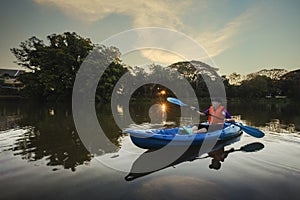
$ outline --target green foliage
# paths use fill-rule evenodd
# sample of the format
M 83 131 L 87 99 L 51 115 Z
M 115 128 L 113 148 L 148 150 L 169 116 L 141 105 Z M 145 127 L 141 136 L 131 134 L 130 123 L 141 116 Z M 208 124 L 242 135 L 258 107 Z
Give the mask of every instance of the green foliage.
M 11 51 L 17 59 L 16 63 L 30 71 L 20 75 L 19 79 L 25 86 L 22 92 L 23 95 L 29 97 L 37 97 L 46 100 L 57 100 L 71 98 L 73 86 L 76 76 L 76 74 L 86 57 L 90 54 L 93 49 L 97 49 L 94 52 L 96 59 L 92 59 L 94 55 L 90 55 L 89 61 L 91 65 L 95 66 L 104 60 L 113 60 L 112 56 L 120 56 L 119 49 L 112 47 L 96 46 L 88 39 L 83 38 L 75 33 L 66 32 L 60 35 L 53 34 L 46 37 L 50 43 L 46 44 L 41 40 L 35 37 L 32 37 L 20 44 L 19 48 L 13 48 Z M 123 65 L 116 61 L 106 70 L 102 77 L 97 90 L 97 95 L 98 99 L 106 101 L 110 99 L 111 93 L 114 85 L 117 81 L 127 70 Z M 92 72 L 94 78 L 99 78 L 99 76 Z
M 300 70 L 294 70 L 296 71 L 292 71 L 284 75 L 281 79 L 280 83 L 278 83 L 280 90 L 286 95 L 292 98 L 296 99 L 300 99 Z
M 110 99 L 115 85 L 118 81 L 128 70 L 128 69 L 124 67 L 121 63 L 117 62 L 113 62 L 107 67 L 102 75 L 97 87 L 96 98 L 98 100 L 104 102 L 108 102 Z
M 224 76 L 224 80 L 226 91 L 228 97 L 247 98 L 264 98 L 267 96 L 273 97 L 280 96 L 285 96 L 292 99 L 300 99 L 300 70 L 296 70 L 288 73 L 284 75 L 277 80 L 274 80 L 268 77 L 264 76 L 255 76 L 248 80 L 242 81 L 241 85 L 230 85 Z
M 258 76 L 254 78 L 249 80 L 243 81 L 240 87 L 239 88 L 239 95 L 243 96 L 241 97 L 257 98 L 264 97 L 270 93 L 270 87 L 272 80 L 269 78 L 265 76 Z
M 21 91 L 21 93 L 23 96 L 27 96 L 31 95 L 35 97 L 42 97 L 45 90 L 43 84 L 40 82 L 39 77 L 40 72 L 39 71 L 35 73 L 31 72 L 25 73 L 23 74 L 18 78 L 21 82 L 26 84 L 25 88 Z
M 67 32 L 60 35 L 52 34 L 47 37 L 49 44 L 47 45 L 43 43 L 43 41 L 35 37 L 32 37 L 20 44 L 20 48 L 10 49 L 17 59 L 17 64 L 27 68 L 30 72 L 20 75 L 19 80 L 23 82 L 25 86 L 23 93 L 26 96 L 36 96 L 44 99 L 59 98 L 64 98 L 70 96 L 75 78 L 76 73 L 84 59 L 93 48 L 93 45 L 89 39 L 85 39 L 74 33 Z
M 173 64 L 169 66 L 170 68 L 175 69 L 189 82 L 198 97 L 208 97 L 210 96 L 209 91 L 207 85 L 208 85 L 212 88 L 216 87 L 217 89 L 220 85 L 218 84 L 221 82 L 219 78 L 220 78 L 218 74 L 216 73 L 216 69 L 206 64 L 199 61 L 193 61 L 189 62 L 180 62 Z
M 114 47 L 96 46 L 88 39 L 83 38 L 75 33 L 66 32 L 60 35 L 54 34 L 47 36 L 48 44 L 34 36 L 25 41 L 20 43 L 19 48 L 12 48 L 11 52 L 15 55 L 17 64 L 27 69 L 27 72 L 20 75 L 19 79 L 25 86 L 21 92 L 23 96 L 32 97 L 37 97 L 44 100 L 51 100 L 66 99 L 71 97 L 76 74 L 84 60 L 93 67 L 84 68 L 91 77 L 87 77 L 87 87 L 91 84 L 88 80 L 96 80 L 100 77 L 96 92 L 96 99 L 105 102 L 109 101 L 115 85 L 118 81 L 128 70 L 120 60 L 116 60 L 121 56 L 119 50 Z M 156 80 L 167 80 L 186 79 L 193 88 L 198 97 L 209 97 L 210 94 L 206 85 L 210 85 L 211 93 L 215 92 L 214 88 L 220 88 L 224 86 L 219 83 L 224 83 L 227 97 L 260 98 L 267 96 L 286 95 L 291 98 L 300 99 L 300 74 L 298 69 L 285 75 L 279 80 L 273 80 L 265 76 L 254 76 L 238 85 L 231 85 L 225 76 L 221 77 L 217 74 L 215 69 L 204 63 L 197 61 L 190 62 L 181 62 L 175 63 L 166 68 L 156 65 L 149 66 L 150 73 L 146 73 L 142 68 L 131 68 L 131 74 L 132 78 L 138 78 L 137 82 L 143 82 L 148 83 L 149 77 L 156 78 Z M 172 92 L 161 85 L 153 84 L 148 84 L 136 90 L 135 95 L 150 97 L 157 95 L 159 88 L 166 90 L 170 93 Z M 101 79 L 100 74 L 94 73 L 97 66 L 110 66 L 105 69 L 98 69 L 103 73 Z M 233 74 L 231 78 L 240 79 L 240 74 Z M 89 59 L 85 58 L 89 55 Z
M 240 85 L 231 85 L 226 77 L 227 76 L 222 76 L 222 81 L 225 87 L 226 91 L 226 96 L 231 98 L 235 97 L 240 98 L 264 98 L 267 96 L 271 96 L 273 97 L 278 96 L 285 95 L 289 98 L 300 99 L 300 70 L 296 70 L 286 74 L 278 80 L 274 80 L 266 76 L 262 76 L 258 75 L 250 77 L 248 80 L 244 80 Z M 198 62 L 197 69 L 193 67 L 190 62 L 181 62 L 170 65 L 170 67 L 178 70 L 189 82 L 194 89 L 198 97 L 209 97 L 209 93 L 207 87 L 207 85 L 219 87 L 218 85 L 220 82 L 216 74 L 214 69 L 204 63 Z M 231 75 L 231 79 L 239 80 L 241 77 L 241 75 L 234 73 Z

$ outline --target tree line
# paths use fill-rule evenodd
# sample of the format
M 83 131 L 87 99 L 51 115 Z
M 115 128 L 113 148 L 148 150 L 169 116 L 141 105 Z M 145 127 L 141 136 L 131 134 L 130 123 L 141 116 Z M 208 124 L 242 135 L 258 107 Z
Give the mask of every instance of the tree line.
M 90 39 L 82 37 L 75 33 L 66 32 L 62 34 L 52 34 L 47 37 L 48 44 L 36 37 L 32 37 L 25 41 L 20 43 L 19 48 L 12 48 L 11 51 L 17 59 L 16 63 L 26 69 L 26 73 L 21 74 L 18 78 L 24 85 L 23 89 L 18 92 L 23 96 L 29 98 L 36 98 L 47 101 L 56 100 L 69 100 L 72 96 L 72 91 L 77 72 L 84 61 L 96 48 L 98 53 L 102 55 L 101 59 L 109 61 L 109 66 L 104 70 L 100 80 L 96 89 L 96 100 L 103 102 L 109 102 L 113 89 L 120 78 L 127 73 L 134 78 L 138 77 L 146 82 L 148 75 L 163 76 L 158 78 L 162 78 L 167 79 L 174 78 L 185 78 L 195 90 L 197 97 L 209 97 L 209 93 L 207 88 L 207 84 L 218 84 L 221 80 L 225 87 L 227 97 L 238 98 L 264 98 L 267 96 L 285 96 L 298 99 L 300 98 L 299 86 L 300 82 L 300 69 L 286 74 L 277 81 L 265 76 L 257 76 L 249 80 L 242 81 L 240 85 L 236 85 L 230 84 L 228 79 L 224 76 L 220 77 L 213 68 L 206 64 L 199 61 L 193 64 L 190 62 L 181 62 L 170 65 L 166 68 L 155 64 L 149 66 L 148 72 L 141 68 L 128 66 L 120 60 L 120 51 L 115 47 L 107 47 L 91 43 Z M 138 97 L 138 96 L 151 97 L 159 95 L 163 89 L 168 93 L 173 93 L 167 88 L 158 84 L 146 84 L 136 90 L 133 96 Z M 180 72 L 176 74 L 174 71 Z M 98 74 L 94 74 L 96 78 Z
M 73 86 L 78 70 L 83 62 L 93 49 L 97 49 L 108 56 L 112 52 L 116 51 L 117 48 L 100 46 L 92 43 L 90 39 L 84 38 L 75 33 L 66 32 L 60 35 L 54 34 L 47 36 L 48 44 L 46 44 L 41 40 L 35 37 L 32 37 L 19 45 L 19 48 L 12 48 L 11 51 L 15 56 L 17 60 L 16 63 L 25 68 L 27 72 L 19 76 L 19 80 L 26 86 L 20 91 L 21 96 L 49 101 L 54 100 L 65 100 L 71 98 Z M 100 100 L 105 101 L 109 99 L 108 94 L 112 89 L 117 81 L 128 69 L 115 57 L 112 61 L 102 76 L 103 78 L 98 84 L 96 97 Z
M 247 80 L 243 80 L 240 85 L 231 85 L 226 77 L 223 76 L 224 80 L 224 84 L 226 88 L 226 93 L 228 97 L 239 98 L 277 98 L 284 98 L 282 97 L 293 99 L 300 99 L 300 70 L 295 70 L 288 73 L 282 76 L 278 79 L 272 79 L 269 77 L 263 75 L 259 75 Z

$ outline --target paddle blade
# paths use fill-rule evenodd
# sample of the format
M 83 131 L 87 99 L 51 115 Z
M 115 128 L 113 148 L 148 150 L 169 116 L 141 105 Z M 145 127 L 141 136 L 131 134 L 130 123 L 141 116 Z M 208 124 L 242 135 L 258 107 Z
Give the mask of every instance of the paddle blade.
M 181 101 L 177 99 L 172 97 L 168 97 L 167 100 L 168 102 L 181 106 L 188 106 L 182 102 Z
M 246 126 L 240 126 L 242 130 L 252 136 L 258 138 L 260 138 L 264 137 L 265 134 L 261 131 L 258 129 L 252 127 Z
M 240 151 L 249 152 L 255 152 L 260 150 L 264 148 L 264 145 L 263 144 L 258 142 L 253 142 L 255 143 L 248 144 L 240 148 Z

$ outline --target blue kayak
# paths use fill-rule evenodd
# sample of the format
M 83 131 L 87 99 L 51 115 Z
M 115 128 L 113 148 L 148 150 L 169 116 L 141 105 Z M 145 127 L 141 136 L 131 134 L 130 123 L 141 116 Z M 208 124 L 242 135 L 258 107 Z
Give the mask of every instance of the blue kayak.
M 133 143 L 137 146 L 141 148 L 148 149 L 156 149 L 161 148 L 167 145 L 174 146 L 190 146 L 201 145 L 205 139 L 215 139 L 218 141 L 225 141 L 233 138 L 239 136 L 242 132 L 241 128 L 233 124 L 229 123 L 224 123 L 224 127 L 222 129 L 208 132 L 207 133 L 193 134 L 190 133 L 191 126 L 162 129 L 145 129 L 147 130 L 128 129 L 124 130 L 124 133 L 128 133 Z M 239 123 L 236 124 L 239 125 Z

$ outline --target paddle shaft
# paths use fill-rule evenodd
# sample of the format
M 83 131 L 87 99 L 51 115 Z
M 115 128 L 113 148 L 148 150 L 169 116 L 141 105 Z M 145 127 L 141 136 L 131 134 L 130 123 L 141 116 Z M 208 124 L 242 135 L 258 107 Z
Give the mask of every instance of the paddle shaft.
M 224 118 L 221 118 L 212 114 L 209 113 L 205 113 L 203 112 L 198 110 L 197 112 L 200 113 L 204 113 L 206 115 L 208 115 L 216 118 L 222 120 L 224 120 Z M 193 107 L 191 106 L 190 107 L 193 111 Z
M 236 126 L 240 127 L 242 129 L 246 126 L 242 126 L 233 121 L 225 121 L 227 122 L 235 125 Z M 205 113 L 205 114 L 216 118 L 222 120 L 224 120 L 224 118 L 221 118 L 212 114 L 208 113 Z M 204 112 L 198 111 L 196 112 L 200 113 L 199 112 L 203 113 Z
M 240 128 L 245 132 L 251 135 L 251 136 L 259 138 L 264 137 L 264 133 L 258 129 L 252 127 L 241 125 L 237 123 L 234 121 L 225 121 L 232 124 Z M 223 120 L 225 120 L 221 118 L 216 116 L 209 113 L 205 114 L 208 115 L 209 115 L 218 119 Z M 199 112 L 203 113 L 201 111 L 197 111 L 199 114 Z
M 245 132 L 254 137 L 255 137 L 259 138 L 264 137 L 265 134 L 261 131 L 255 128 L 247 126 L 241 125 L 243 124 L 237 124 L 236 122 L 230 121 L 226 121 L 228 122 L 239 127 Z M 166 99 L 170 102 L 180 106 L 187 106 L 189 105 L 185 104 L 179 100 L 175 98 L 171 97 L 169 97 Z M 225 120 L 221 118 L 209 113 L 206 114 L 209 115 L 218 119 L 223 120 Z M 190 109 L 195 110 L 195 107 L 190 106 Z M 199 114 L 204 112 L 198 111 L 196 112 L 200 113 Z

